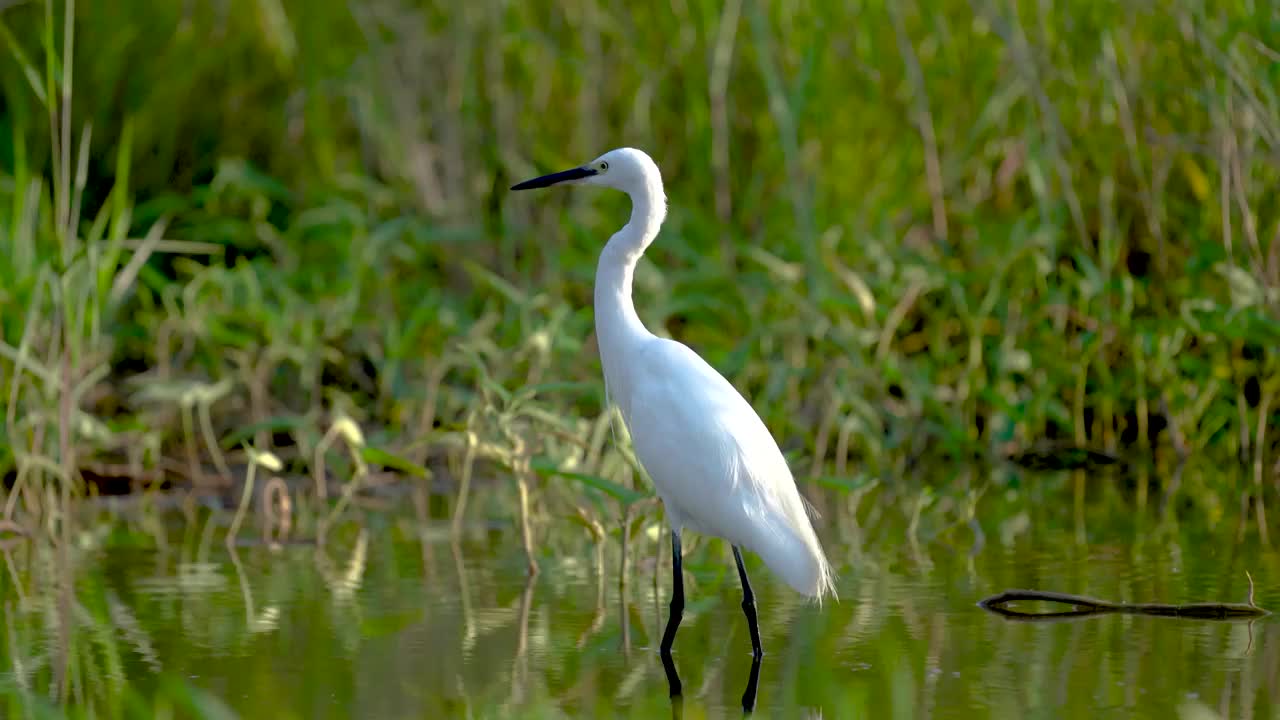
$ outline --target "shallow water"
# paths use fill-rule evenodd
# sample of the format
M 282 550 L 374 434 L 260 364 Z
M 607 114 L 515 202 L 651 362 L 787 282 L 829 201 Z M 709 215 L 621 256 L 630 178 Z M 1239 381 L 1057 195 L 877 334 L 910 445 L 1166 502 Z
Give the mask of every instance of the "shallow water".
M 654 524 L 633 541 L 632 565 L 623 603 L 617 541 L 604 544 L 602 573 L 591 543 L 572 530 L 539 528 L 543 572 L 527 582 L 517 533 L 507 525 L 472 526 L 461 543 L 452 543 L 446 523 L 421 523 L 408 514 L 370 513 L 334 536 L 323 554 L 312 545 L 242 546 L 233 553 L 194 529 L 175 530 L 165 551 L 127 549 L 128 543 L 108 538 L 76 559 L 74 604 L 64 613 L 49 592 L 58 565 L 31 543 L 5 552 L 4 688 L 10 714 L 18 717 L 56 684 L 59 648 L 70 646 L 69 698 L 109 718 L 128 705 L 120 686 L 145 699 L 176 682 L 208 692 L 243 717 L 301 718 L 574 717 L 737 717 L 752 663 L 733 558 L 724 544 L 686 535 L 687 608 L 674 653 L 686 693 L 673 705 L 655 647 L 665 621 L 670 582 L 666 538 Z M 925 528 L 912 543 L 905 518 L 888 511 L 873 523 L 823 531 L 828 551 L 840 569 L 839 600 L 818 608 L 803 602 L 749 555 L 765 649 L 755 710 L 760 717 L 995 718 L 1275 718 L 1280 699 L 1280 634 L 1276 620 L 1213 622 L 1115 615 L 1039 623 L 1008 621 L 976 606 L 980 598 L 1010 587 L 1072 592 L 1119 601 L 1245 601 L 1248 569 L 1257 581 L 1257 604 L 1280 608 L 1280 557 L 1236 539 L 1236 525 L 1225 520 L 1215 528 L 1163 523 L 1114 505 L 1074 514 L 1069 507 L 1000 508 L 1001 518 L 945 531 Z M 70 641 L 57 628 L 59 615 L 76 617 Z

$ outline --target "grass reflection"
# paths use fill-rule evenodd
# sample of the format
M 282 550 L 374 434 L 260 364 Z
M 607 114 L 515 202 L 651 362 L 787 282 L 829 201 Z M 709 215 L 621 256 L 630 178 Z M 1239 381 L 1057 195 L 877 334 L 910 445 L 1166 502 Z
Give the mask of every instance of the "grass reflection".
M 1260 546 L 1223 542 L 1237 531 L 1229 517 L 1212 526 L 1160 497 L 1136 516 L 1119 486 L 1099 487 L 1100 477 L 1086 477 L 1084 543 L 1074 502 L 1051 505 L 987 493 L 976 514 L 942 499 L 893 501 L 888 487 L 851 504 L 836 496 L 825 541 L 841 570 L 840 601 L 818 609 L 796 600 L 750 554 L 766 658 L 753 669 L 737 578 L 724 543 L 690 535 L 684 552 L 688 603 L 674 657 L 685 689 L 674 704 L 657 650 L 671 588 L 659 562 L 666 535 L 639 526 L 626 543 L 628 582 L 620 582 L 621 536 L 541 528 L 540 574 L 530 576 L 518 522 L 469 526 L 453 534 L 449 509 L 420 494 L 400 514 L 352 509 L 331 529 L 326 544 L 241 542 L 224 549 L 215 512 L 157 515 L 166 542 L 153 543 L 154 525 L 110 515 L 83 524 L 77 543 L 64 547 L 35 538 L 4 547 L 0 591 L 4 612 L 0 692 L 7 717 L 323 717 L 738 717 L 754 682 L 756 715 L 990 718 L 1081 715 L 1110 707 L 1130 718 L 1164 718 L 1208 710 L 1220 717 L 1257 717 L 1280 698 L 1280 638 L 1274 618 L 1225 625 L 1111 614 L 1086 623 L 1008 623 L 981 610 L 978 600 L 1006 587 L 1046 588 L 1129 602 L 1248 598 L 1247 570 L 1256 578 L 1256 604 L 1280 606 L 1280 557 Z M 1200 476 L 1188 471 L 1178 489 L 1161 479 L 1161 492 L 1201 492 Z M 1068 474 L 1044 476 L 1044 493 L 1078 480 Z

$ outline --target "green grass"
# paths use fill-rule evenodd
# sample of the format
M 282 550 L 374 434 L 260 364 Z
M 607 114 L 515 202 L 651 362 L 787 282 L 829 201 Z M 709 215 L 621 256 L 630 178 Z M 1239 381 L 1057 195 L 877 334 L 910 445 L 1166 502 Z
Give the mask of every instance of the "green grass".
M 318 452 L 338 478 L 356 473 L 358 452 L 323 440 L 340 415 L 359 424 L 378 467 L 430 467 L 447 493 L 480 462 L 514 472 L 537 508 L 576 506 L 585 522 L 632 507 L 645 486 L 609 436 L 591 330 L 590 291 L 596 253 L 623 216 L 625 199 L 576 192 L 509 195 L 511 181 L 583 161 L 614 145 L 646 147 L 666 173 L 671 219 L 637 275 L 637 304 L 650 328 L 690 343 L 750 396 L 804 476 L 839 494 L 871 477 L 901 481 L 924 461 L 992 459 L 1047 445 L 1088 446 L 1164 472 L 1181 456 L 1202 455 L 1247 464 L 1254 482 L 1219 489 L 1233 496 L 1272 497 L 1280 419 L 1280 17 L 1267 3 L 1184 1 L 1146 10 L 1126 3 L 947 2 L 940 6 L 825 3 L 798 10 L 759 3 L 678 2 L 651 8 L 530 2 L 499 6 L 231 0 L 225 3 L 76 3 L 70 24 L 63 3 L 31 1 L 0 10 L 6 62 L 0 63 L 0 254 L 0 386 L 6 410 L 0 469 L 12 483 L 4 517 L 34 522 L 54 501 L 87 492 L 89 474 L 216 486 L 246 467 L 245 445 L 276 452 L 290 474 L 313 475 Z

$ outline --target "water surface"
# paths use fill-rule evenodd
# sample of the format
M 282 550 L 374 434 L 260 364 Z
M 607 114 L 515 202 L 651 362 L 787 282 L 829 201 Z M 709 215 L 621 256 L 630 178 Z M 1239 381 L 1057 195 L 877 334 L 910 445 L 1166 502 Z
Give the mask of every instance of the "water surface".
M 304 718 L 737 717 L 752 662 L 733 559 L 724 543 L 686 536 L 686 612 L 674 653 L 686 693 L 673 707 L 657 651 L 670 585 L 666 537 L 657 517 L 633 539 L 628 587 L 619 587 L 619 542 L 607 539 L 599 556 L 588 534 L 566 523 L 537 528 L 542 573 L 528 580 L 517 532 L 506 522 L 475 523 L 455 542 L 445 520 L 423 522 L 409 512 L 368 512 L 333 535 L 324 551 L 312 545 L 242 545 L 231 553 L 202 528 L 171 527 L 165 549 L 130 549 L 126 533 L 84 541 L 75 559 L 73 603 L 59 611 L 54 552 L 29 542 L 4 551 L 4 687 L 14 716 L 56 691 L 58 658 L 71 653 L 69 699 L 108 717 L 131 702 L 112 690 L 127 687 L 144 698 L 176 682 L 206 692 L 243 717 Z M 801 600 L 749 555 L 766 653 L 759 678 L 757 717 L 995 718 L 1274 718 L 1280 697 L 1280 639 L 1275 621 L 1213 622 L 1115 615 L 1048 623 L 1012 622 L 985 611 L 976 602 L 1005 588 L 1029 588 L 1080 593 L 1118 601 L 1245 601 L 1252 571 L 1258 605 L 1280 608 L 1280 563 L 1228 517 L 1211 526 L 1131 510 L 1119 501 L 1081 508 L 1026 497 L 998 505 L 977 525 L 920 524 L 913 541 L 907 513 L 887 508 L 823 528 L 824 542 L 840 571 L 838 601 L 816 607 Z M 69 640 L 57 618 L 74 617 Z

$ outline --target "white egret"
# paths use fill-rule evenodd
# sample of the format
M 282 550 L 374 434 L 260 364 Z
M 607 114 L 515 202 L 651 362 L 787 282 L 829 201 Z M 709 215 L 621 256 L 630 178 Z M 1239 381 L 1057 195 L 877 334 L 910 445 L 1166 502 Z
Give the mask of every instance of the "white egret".
M 818 601 L 834 592 L 832 571 L 806 513 L 806 507 L 778 445 L 754 409 L 728 381 L 686 345 L 655 336 L 644 327 L 635 310 L 632 297 L 633 274 L 639 258 L 656 237 L 666 214 L 666 199 L 659 168 L 646 153 L 629 147 L 610 151 L 585 165 L 519 183 L 512 190 L 542 188 L 565 183 L 610 187 L 628 193 L 633 204 L 629 222 L 609 239 L 600 256 L 594 288 L 595 322 L 607 398 L 616 403 L 630 433 L 637 458 L 651 478 L 664 505 L 672 530 L 673 595 L 661 649 L 675 696 L 680 692 L 669 655 L 684 607 L 680 534 L 685 528 L 726 539 L 732 546 L 744 596 L 742 607 L 748 621 L 754 659 L 762 656 L 754 598 L 739 548 L 744 547 L 758 554 L 768 567 L 795 590 Z

